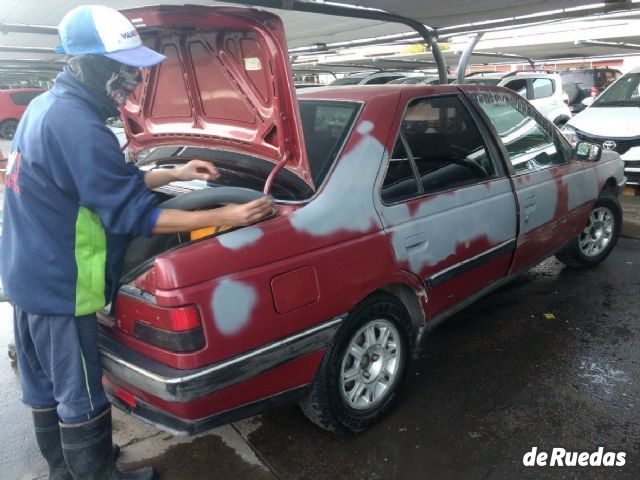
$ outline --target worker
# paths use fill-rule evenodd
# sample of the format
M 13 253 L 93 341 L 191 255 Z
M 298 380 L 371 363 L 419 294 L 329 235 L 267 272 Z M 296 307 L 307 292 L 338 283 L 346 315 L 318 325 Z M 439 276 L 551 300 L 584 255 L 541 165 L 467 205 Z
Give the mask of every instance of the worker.
M 120 273 L 119 269 L 128 240 L 134 236 L 185 231 L 217 225 L 249 225 L 273 212 L 271 201 L 264 197 L 245 204 L 234 204 L 210 210 L 189 212 L 159 208 L 157 196 L 151 189 L 175 180 L 214 179 L 220 175 L 212 164 L 198 159 L 171 170 L 141 171 L 126 161 L 114 134 L 105 126 L 105 119 L 114 116 L 141 80 L 141 70 L 161 63 L 166 57 L 144 46 L 133 24 L 118 11 L 102 6 L 80 6 L 65 15 L 58 28 L 63 50 L 70 58 L 51 89 L 31 102 L 13 138 L 5 183 L 4 222 L 0 248 L 0 268 L 6 293 L 14 307 L 14 326 L 18 365 L 23 402 L 32 408 L 37 443 L 50 468 L 49 479 L 151 479 L 156 475 L 150 466 L 125 474 L 116 467 L 117 448 L 113 448 L 111 409 L 102 386 L 96 313 L 113 298 Z

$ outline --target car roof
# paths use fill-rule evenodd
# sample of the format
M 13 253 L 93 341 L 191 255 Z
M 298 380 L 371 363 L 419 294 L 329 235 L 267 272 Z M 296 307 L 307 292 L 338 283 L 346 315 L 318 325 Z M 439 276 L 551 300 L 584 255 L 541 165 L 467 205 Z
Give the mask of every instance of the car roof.
M 461 91 L 486 91 L 505 92 L 516 95 L 513 91 L 505 88 L 475 84 L 463 85 L 458 84 L 434 85 L 388 84 L 376 85 L 338 86 L 330 86 L 314 89 L 304 89 L 296 93 L 299 100 L 336 100 L 364 102 L 374 97 L 382 95 L 396 95 L 400 92 L 405 91 L 410 92 L 411 96 L 426 96 L 444 93 L 455 94 Z

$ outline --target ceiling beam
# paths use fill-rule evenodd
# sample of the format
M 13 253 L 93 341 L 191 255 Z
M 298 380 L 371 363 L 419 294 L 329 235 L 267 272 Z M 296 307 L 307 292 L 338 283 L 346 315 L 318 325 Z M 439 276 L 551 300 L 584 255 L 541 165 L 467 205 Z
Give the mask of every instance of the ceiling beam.
M 0 22 L 0 32 L 5 33 L 28 33 L 33 34 L 54 35 L 58 35 L 57 27 L 49 26 L 38 25 L 18 24 L 12 24 L 4 23 Z

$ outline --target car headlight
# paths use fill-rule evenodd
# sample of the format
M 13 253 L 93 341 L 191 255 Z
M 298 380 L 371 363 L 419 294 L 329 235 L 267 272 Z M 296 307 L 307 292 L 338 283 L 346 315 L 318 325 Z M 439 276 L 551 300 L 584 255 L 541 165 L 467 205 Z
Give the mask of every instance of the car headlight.
M 574 146 L 576 145 L 579 140 L 576 131 L 572 126 L 566 124 L 561 127 L 560 131 L 570 143 Z

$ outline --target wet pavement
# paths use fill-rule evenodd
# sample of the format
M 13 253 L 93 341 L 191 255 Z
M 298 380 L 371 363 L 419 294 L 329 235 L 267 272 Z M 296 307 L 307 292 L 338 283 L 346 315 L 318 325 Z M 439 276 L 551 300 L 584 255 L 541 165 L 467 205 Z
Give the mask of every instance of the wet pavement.
M 124 448 L 122 460 L 126 467 L 134 467 L 133 459 L 154 465 L 164 479 L 348 480 L 477 479 L 640 479 L 640 286 L 640 241 L 623 238 L 607 261 L 594 270 L 568 270 L 552 258 L 505 287 L 464 310 L 426 336 L 416 357 L 399 405 L 374 428 L 354 437 L 339 437 L 316 428 L 294 407 L 247 419 L 194 438 L 173 438 L 118 412 L 115 418 L 116 438 Z M 0 405 L 2 480 L 44 478 L 44 465 L 36 453 L 27 409 L 19 404 L 15 374 L 6 356 L 0 363 Z M 624 467 L 523 467 L 523 456 L 535 447 L 550 454 L 555 447 L 574 452 L 626 452 Z M 0 308 L 0 348 L 3 352 L 10 332 L 9 310 Z

